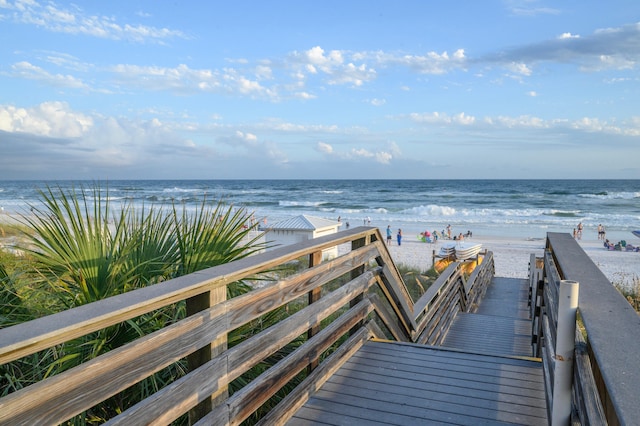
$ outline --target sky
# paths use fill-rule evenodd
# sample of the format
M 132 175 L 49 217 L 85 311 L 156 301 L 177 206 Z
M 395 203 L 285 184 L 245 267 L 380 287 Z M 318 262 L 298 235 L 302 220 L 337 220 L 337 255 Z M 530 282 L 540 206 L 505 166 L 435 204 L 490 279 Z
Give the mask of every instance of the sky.
M 358 0 L 288 1 L 167 1 L 145 0 L 73 2 L 34 0 L 0 0 L 0 179 L 90 179 L 431 179 L 640 178 L 640 1 L 569 0 L 403 1 Z

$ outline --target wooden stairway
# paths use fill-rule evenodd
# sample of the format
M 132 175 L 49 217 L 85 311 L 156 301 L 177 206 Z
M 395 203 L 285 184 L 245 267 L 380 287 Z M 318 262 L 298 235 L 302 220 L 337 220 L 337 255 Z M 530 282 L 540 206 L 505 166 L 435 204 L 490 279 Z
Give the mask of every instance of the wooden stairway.
M 476 313 L 458 313 L 441 347 L 382 341 L 369 341 L 327 381 L 286 424 L 293 425 L 432 425 L 452 424 L 457 425 L 500 424 L 547 425 L 547 412 L 541 360 L 527 356 L 531 351 L 530 325 L 527 308 L 527 280 L 494 278 Z

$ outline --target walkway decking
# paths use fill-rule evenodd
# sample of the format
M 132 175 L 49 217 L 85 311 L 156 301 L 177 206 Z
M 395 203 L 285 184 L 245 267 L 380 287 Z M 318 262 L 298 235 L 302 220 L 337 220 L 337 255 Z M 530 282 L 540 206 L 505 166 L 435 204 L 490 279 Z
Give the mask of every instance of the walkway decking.
M 503 355 L 522 356 L 528 357 L 532 355 L 531 338 L 531 323 L 527 304 L 528 292 L 528 281 L 524 279 L 501 278 L 495 277 L 492 281 L 476 313 L 458 313 L 454 322 L 442 346 L 475 352 Z
M 442 347 L 386 342 L 368 342 L 321 387 L 287 424 L 294 425 L 408 425 L 453 424 L 459 425 L 502 424 L 547 425 L 547 416 L 542 369 L 540 361 L 527 357 L 530 353 L 530 325 L 527 310 L 527 280 L 494 278 L 476 314 L 458 314 Z

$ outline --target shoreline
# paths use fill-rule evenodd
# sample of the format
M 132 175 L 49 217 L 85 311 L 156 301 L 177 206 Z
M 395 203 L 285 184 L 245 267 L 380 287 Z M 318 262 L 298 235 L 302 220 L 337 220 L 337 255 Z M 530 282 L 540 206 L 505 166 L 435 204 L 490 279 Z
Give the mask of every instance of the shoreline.
M 493 252 L 495 265 L 495 275 L 500 277 L 517 278 L 528 278 L 528 271 L 530 255 L 543 256 L 546 238 L 528 238 L 497 236 L 475 236 L 464 241 L 482 244 L 482 248 Z M 610 251 L 605 249 L 601 240 L 593 239 L 583 239 L 577 241 L 580 246 L 607 278 L 610 282 L 629 289 L 640 277 L 640 252 Z M 437 253 L 442 243 L 424 243 L 415 238 L 403 238 L 402 245 L 398 246 L 395 240 L 388 247 L 394 262 L 419 269 L 423 271 L 431 268 L 433 249 Z M 637 243 L 630 239 L 626 241 L 636 246 L 640 244 L 640 239 Z M 443 240 L 449 242 L 452 240 Z
M 482 250 L 486 249 L 494 253 L 495 268 L 496 276 L 511 278 L 528 278 L 528 265 L 531 252 L 540 257 L 544 252 L 546 232 L 543 237 L 529 237 L 517 236 L 518 232 L 514 232 L 514 236 L 504 235 L 478 235 L 474 230 L 474 236 L 464 241 L 482 244 Z M 625 288 L 630 288 L 640 280 L 640 252 L 610 251 L 605 249 L 602 241 L 585 233 L 589 238 L 584 238 L 577 242 L 596 265 L 611 282 Z M 437 243 L 426 243 L 418 240 L 417 236 L 419 232 L 409 228 L 404 233 L 401 246 L 397 245 L 394 228 L 392 243 L 388 247 L 394 262 L 424 271 L 431 269 L 433 251 L 438 252 L 443 241 L 449 242 L 453 240 L 443 240 Z M 15 237 L 3 238 L 0 234 L 0 250 L 13 251 L 17 242 Z M 0 224 L 9 225 L 19 223 L 18 218 L 5 213 L 0 215 Z M 625 241 L 636 246 L 640 246 L 640 239 L 630 235 Z M 385 229 L 379 228 L 382 236 L 386 235 Z M 611 239 L 613 243 L 619 241 Z

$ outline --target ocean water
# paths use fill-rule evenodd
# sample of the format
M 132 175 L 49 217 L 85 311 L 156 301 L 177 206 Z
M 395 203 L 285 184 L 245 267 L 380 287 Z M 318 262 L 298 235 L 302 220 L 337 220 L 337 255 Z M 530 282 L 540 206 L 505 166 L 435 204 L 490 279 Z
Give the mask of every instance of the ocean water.
M 531 238 L 544 238 L 547 232 L 572 232 L 580 222 L 584 225 L 584 239 L 597 239 L 596 227 L 600 224 L 604 225 L 611 240 L 633 240 L 632 230 L 640 229 L 640 180 L 120 180 L 112 181 L 0 181 L 0 214 L 28 214 L 30 206 L 40 204 L 39 191 L 50 187 L 68 190 L 84 188 L 90 196 L 95 185 L 100 185 L 104 196 L 108 194 L 113 206 L 127 200 L 138 206 L 170 206 L 173 201 L 194 209 L 205 199 L 210 203 L 224 202 L 254 213 L 256 218 L 272 223 L 301 214 L 334 219 L 352 227 L 369 223 L 382 229 L 389 225 L 395 230 L 402 228 L 406 236 L 428 230 L 442 230 L 450 224 L 453 234 L 470 231 L 477 235 Z

